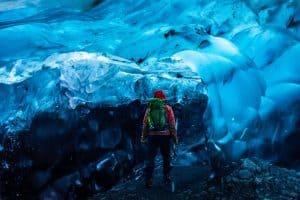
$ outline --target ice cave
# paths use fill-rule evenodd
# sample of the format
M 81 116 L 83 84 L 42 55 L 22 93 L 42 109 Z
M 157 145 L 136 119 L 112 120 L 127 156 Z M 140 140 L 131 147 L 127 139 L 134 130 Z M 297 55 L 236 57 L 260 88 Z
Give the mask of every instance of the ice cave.
M 0 199 L 168 199 L 300 199 L 300 64 L 300 0 L 294 0 L 71 0 L 0 0 Z M 165 157 L 158 154 L 155 158 L 155 168 L 152 188 L 144 188 L 144 168 L 147 164 L 150 145 L 150 135 L 148 143 L 141 143 L 140 138 L 144 130 L 143 119 L 145 111 L 150 109 L 150 100 L 157 89 L 164 91 L 166 98 L 163 103 L 171 106 L 175 118 L 178 144 L 170 141 L 169 148 L 172 182 L 171 186 L 162 182 L 162 167 L 165 171 Z

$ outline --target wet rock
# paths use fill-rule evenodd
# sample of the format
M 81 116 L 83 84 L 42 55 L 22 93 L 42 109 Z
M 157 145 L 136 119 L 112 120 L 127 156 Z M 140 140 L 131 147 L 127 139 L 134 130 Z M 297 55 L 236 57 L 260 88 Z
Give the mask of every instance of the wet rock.
M 165 199 L 185 199 L 187 196 L 190 200 L 194 198 L 201 199 L 278 199 L 295 199 L 299 198 L 300 190 L 299 186 L 300 184 L 300 177 L 297 176 L 295 171 L 285 169 L 270 165 L 270 163 L 254 158 L 250 158 L 246 161 L 244 160 L 235 164 L 233 169 L 229 173 L 225 174 L 220 182 L 196 179 L 188 172 L 178 174 L 176 178 L 178 187 L 174 193 L 163 194 Z M 139 194 L 133 193 L 136 189 L 128 191 L 128 188 L 137 188 L 143 191 L 143 195 L 145 194 L 150 195 L 149 200 L 153 195 L 153 193 L 163 192 L 162 187 L 153 187 L 150 192 L 142 187 L 140 181 L 134 180 L 135 181 L 125 183 L 124 185 L 106 193 L 100 194 L 96 197 L 100 198 L 105 197 L 110 197 L 107 199 L 115 199 L 122 196 L 127 196 L 128 193 L 132 194 L 131 198 L 140 199 Z M 243 176 L 248 177 L 249 175 L 254 176 L 251 172 L 252 167 L 255 166 L 266 169 L 259 172 L 255 172 L 255 178 L 249 178 L 245 179 L 240 177 L 240 173 L 242 172 Z M 186 178 L 188 177 L 189 181 L 185 182 L 179 182 L 183 177 Z M 277 174 L 269 173 L 271 170 Z
M 114 152 L 108 153 L 99 160 L 81 168 L 80 170 L 56 180 L 51 186 L 52 190 L 49 192 L 47 188 L 42 194 L 48 196 L 55 191 L 55 194 L 59 193 L 58 194 L 63 197 L 69 199 L 81 199 L 93 194 L 106 190 L 112 187 L 121 177 L 125 176 L 129 172 L 132 167 L 132 161 L 130 156 L 126 152 L 122 151 L 116 151 Z
M 104 157 L 101 161 L 97 162 L 96 163 L 95 168 L 96 170 L 94 174 L 95 178 L 95 179 L 99 184 L 105 188 L 110 188 L 122 177 L 129 172 L 130 168 L 132 167 L 130 162 L 129 157 L 126 152 L 118 151 Z
M 289 196 L 294 193 L 300 194 L 300 189 L 293 186 L 300 184 L 300 178 L 296 176 L 296 172 L 295 171 L 277 167 L 256 158 L 249 158 L 241 161 L 240 166 L 236 166 L 234 170 L 229 174 L 225 178 L 225 183 L 224 188 L 223 195 L 228 197 L 233 198 L 237 195 L 241 194 L 245 198 L 263 198 L 267 197 L 272 199 L 273 198 L 285 197 Z M 264 169 L 259 171 L 256 169 Z
M 65 153 L 70 150 L 70 144 L 74 137 L 68 130 L 69 124 L 64 119 L 60 118 L 57 114 L 49 113 L 42 113 L 35 117 L 32 122 L 29 135 L 27 138 L 27 145 L 32 148 L 31 155 L 35 162 L 40 165 L 44 165 L 48 166 L 56 162 L 56 160 L 62 156 L 62 152 Z
M 262 183 L 263 179 L 261 178 L 255 178 L 255 183 L 258 184 Z
M 211 187 L 207 190 L 211 193 L 215 192 L 216 188 L 215 187 Z
M 48 170 L 42 171 L 44 170 L 42 170 L 34 172 L 30 178 L 30 181 L 35 190 L 37 190 L 41 188 L 51 179 L 52 175 L 50 171 Z
M 97 134 L 96 139 L 96 146 L 100 148 L 108 149 L 112 149 L 117 145 L 119 144 L 122 136 L 122 130 L 119 128 L 109 128 L 111 129 L 107 129 L 101 130 L 101 132 Z
M 248 179 L 252 177 L 252 175 L 250 171 L 248 170 L 240 170 L 239 173 L 239 177 L 243 179 Z
M 24 198 L 37 197 L 41 195 L 40 190 L 48 195 L 53 192 L 58 193 L 64 196 L 70 189 L 72 195 L 84 197 L 88 194 L 111 188 L 115 184 L 119 181 L 121 177 L 125 176 L 132 170 L 133 166 L 144 161 L 145 145 L 140 145 L 139 140 L 141 129 L 141 122 L 147 105 L 139 101 L 135 101 L 129 104 L 112 107 L 101 107 L 91 108 L 88 106 L 79 106 L 74 110 L 68 110 L 68 112 L 41 112 L 35 116 L 29 129 L 16 134 L 14 133 L 1 138 L 3 149 L 0 153 L 1 169 L 1 181 L 8 182 L 8 184 L 1 184 L 1 193 L 15 196 L 14 191 L 29 191 L 30 194 L 25 194 Z M 174 106 L 174 111 L 178 117 L 178 131 L 182 138 L 182 142 L 187 139 L 190 132 L 198 133 L 203 129 L 203 124 L 198 125 L 190 128 L 191 124 L 184 121 L 188 121 L 192 122 L 202 120 L 202 116 L 199 112 L 203 114 L 207 104 L 207 97 L 204 95 L 198 98 L 194 97 L 188 97 L 181 103 Z M 77 182 L 67 177 L 75 173 L 81 174 Z M 191 105 L 198 108 L 197 114 L 186 112 L 191 109 Z M 169 102 L 175 101 L 174 99 Z M 18 186 L 14 183 L 17 182 Z
M 63 198 L 58 191 L 57 191 L 53 188 L 50 187 L 48 188 L 40 194 L 39 199 L 49 199 L 58 200 L 62 200 Z
M 251 171 L 252 172 L 259 171 L 260 169 L 261 168 L 257 166 L 254 162 L 247 158 L 248 159 L 243 159 L 242 162 L 241 168 L 247 169 Z

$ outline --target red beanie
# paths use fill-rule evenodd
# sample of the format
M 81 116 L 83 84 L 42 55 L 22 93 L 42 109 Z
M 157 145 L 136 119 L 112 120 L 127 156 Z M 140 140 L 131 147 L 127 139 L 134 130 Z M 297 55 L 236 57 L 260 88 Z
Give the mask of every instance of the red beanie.
M 154 92 L 154 98 L 158 98 L 162 100 L 166 100 L 166 97 L 163 91 L 162 90 L 158 90 Z

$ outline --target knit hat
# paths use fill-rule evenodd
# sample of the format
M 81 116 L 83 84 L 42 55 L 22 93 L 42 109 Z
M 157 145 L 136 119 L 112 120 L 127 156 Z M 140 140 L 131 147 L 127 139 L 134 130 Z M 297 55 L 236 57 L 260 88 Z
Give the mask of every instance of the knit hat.
M 162 100 L 166 100 L 166 97 L 163 91 L 161 90 L 156 90 L 154 93 L 154 98 L 158 98 Z

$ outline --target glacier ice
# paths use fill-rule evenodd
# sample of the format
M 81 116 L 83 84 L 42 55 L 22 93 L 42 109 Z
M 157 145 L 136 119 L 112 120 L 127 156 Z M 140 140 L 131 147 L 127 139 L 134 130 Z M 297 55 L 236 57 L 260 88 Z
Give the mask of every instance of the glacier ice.
M 299 67 L 298 62 L 300 34 L 300 6 L 298 0 L 282 1 L 219 0 L 213 1 L 191 1 L 187 3 L 179 0 L 171 1 L 130 1 L 99 1 L 95 0 L 83 1 L 50 1 L 39 0 L 29 1 L 0 1 L 0 38 L 4 47 L 0 49 L 0 83 L 1 111 L 0 122 L 13 130 L 22 128 L 36 112 L 59 110 L 67 108 L 75 108 L 81 105 L 94 106 L 98 105 L 125 104 L 135 99 L 147 99 L 156 86 L 167 90 L 169 98 L 179 102 L 193 93 L 207 93 L 209 97 L 209 106 L 206 114 L 210 123 L 211 136 L 221 143 L 230 143 L 243 149 L 246 141 L 249 149 L 256 138 L 265 137 L 271 140 L 280 136 L 279 132 L 289 132 L 299 114 Z
M 131 168 L 133 163 L 142 161 L 146 149 L 138 143 L 142 116 L 148 99 L 156 88 L 165 90 L 169 101 L 174 107 L 180 140 L 188 150 L 179 152 L 178 165 L 190 165 L 202 163 L 208 158 L 199 151 L 204 145 L 203 135 L 208 136 L 207 151 L 219 166 L 226 157 L 237 161 L 240 157 L 254 155 L 269 159 L 275 163 L 299 169 L 300 91 L 300 82 L 298 58 L 300 54 L 300 4 L 298 0 L 200 0 L 183 1 L 179 0 L 125 0 L 121 1 L 107 0 L 31 0 L 1 0 L 0 5 L 0 164 L 0 194 L 3 187 L 16 188 L 22 184 L 23 171 L 30 177 L 24 182 L 34 188 L 42 198 L 66 196 L 67 189 L 73 184 L 95 192 L 112 185 Z M 16 171 L 21 171 L 21 176 L 14 175 Z M 193 143 L 186 147 L 186 141 Z M 12 199 L 16 198 L 15 188 Z
M 142 67 L 128 60 L 111 55 L 99 53 L 75 52 L 70 53 L 56 54 L 50 56 L 44 60 L 18 60 L 11 65 L 2 68 L 3 73 L 0 78 L 1 88 L 0 96 L 2 102 L 0 108 L 2 113 L 1 118 L 1 123 L 13 128 L 12 131 L 17 130 L 28 123 L 33 116 L 39 112 L 46 111 L 52 111 L 69 108 L 74 109 L 79 105 L 88 105 L 91 107 L 102 105 L 115 106 L 129 103 L 137 99 L 145 101 L 151 96 L 153 91 L 157 88 L 164 88 L 169 98 L 176 102 L 180 102 L 184 98 L 191 92 L 207 93 L 201 78 L 187 67 L 182 66 L 183 64 L 175 60 L 169 59 L 153 60 L 148 62 L 151 67 L 145 65 Z M 178 73 L 181 74 L 180 78 L 177 77 Z

